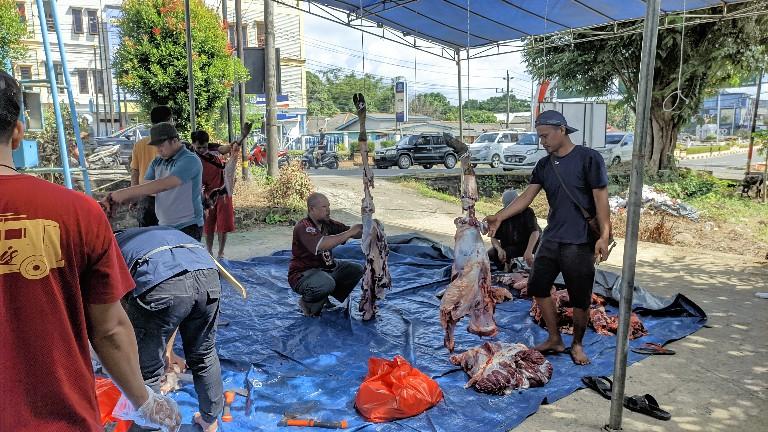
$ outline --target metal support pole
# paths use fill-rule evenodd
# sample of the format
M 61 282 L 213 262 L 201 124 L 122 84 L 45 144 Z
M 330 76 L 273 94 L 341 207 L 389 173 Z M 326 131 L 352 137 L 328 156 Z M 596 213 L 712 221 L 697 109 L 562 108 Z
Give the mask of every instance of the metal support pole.
M 234 135 L 232 122 L 232 118 L 231 99 L 232 91 L 230 91 L 226 99 L 226 118 L 227 124 L 228 142 L 232 142 L 234 139 Z M 229 25 L 227 9 L 228 0 L 222 0 L 222 13 L 226 36 L 227 39 L 230 43 L 233 42 L 229 40 Z
M 765 72 L 765 68 L 761 68 L 758 78 L 756 93 L 755 103 L 755 107 L 752 115 L 750 133 L 748 154 L 746 167 L 745 174 L 749 174 L 751 170 L 751 166 L 753 154 L 754 142 L 754 134 L 756 130 L 756 125 L 758 114 L 760 99 L 761 90 L 762 78 Z
M 628 348 L 629 325 L 635 281 L 637 251 L 645 156 L 645 148 L 651 137 L 650 124 L 650 110 L 657 42 L 660 7 L 660 0 L 647 0 L 640 68 L 640 75 L 636 109 L 636 138 L 633 155 L 628 203 L 628 211 L 623 258 L 618 332 L 616 337 L 617 343 L 614 365 L 614 372 L 610 414 L 608 430 L 617 431 L 621 429 Z
M 464 143 L 463 136 L 463 101 L 462 90 L 461 67 L 461 61 L 460 52 L 457 48 L 455 51 L 456 60 L 458 75 L 458 93 L 459 115 L 459 139 Z
M 65 83 L 70 110 L 70 115 L 73 127 L 73 130 L 78 151 L 78 159 L 80 167 L 83 168 L 82 172 L 85 191 L 88 195 L 92 195 L 91 185 L 85 159 L 85 152 L 80 133 L 76 106 L 73 94 L 70 74 L 68 70 L 66 52 L 63 41 L 65 41 L 61 34 L 57 13 L 57 5 L 56 0 L 50 0 L 51 14 L 54 24 Z M 56 107 L 58 105 L 57 98 L 54 102 Z M 48 57 L 48 51 L 45 56 Z M 66 163 L 68 167 L 68 159 Z
M 190 113 L 190 132 L 196 131 L 196 118 L 195 105 L 194 82 L 192 54 L 192 40 L 191 23 L 190 0 L 184 0 L 185 16 L 186 53 L 188 65 L 187 69 L 188 75 L 188 84 Z
M 117 85 L 115 91 L 116 89 L 117 102 L 117 106 L 116 104 L 117 109 L 118 121 L 120 129 L 122 129 L 125 127 L 123 119 L 123 114 L 121 106 L 121 98 L 119 85 Z
M 265 119 L 266 123 L 268 174 L 273 177 L 278 175 L 277 154 L 278 141 L 277 126 L 277 109 L 276 60 L 274 22 L 274 6 L 272 0 L 264 0 L 265 45 L 265 68 L 266 114 Z
M 716 125 L 716 145 L 719 145 L 720 139 L 720 127 L 721 105 L 721 90 L 718 90 L 717 103 Z
M 509 70 L 507 70 L 506 77 L 506 100 L 507 104 L 506 115 L 506 128 L 509 129 L 510 125 L 510 81 Z
M 237 51 L 237 55 L 241 63 L 243 62 L 244 58 L 242 30 L 242 11 L 241 0 L 235 0 L 236 27 L 235 32 Z M 241 82 L 238 85 L 239 112 L 240 132 L 245 122 L 246 116 L 245 93 L 245 83 Z M 248 173 L 246 151 L 246 147 L 245 145 L 241 147 L 241 153 L 242 175 L 243 179 L 248 179 Z
M 56 122 L 60 157 L 62 162 L 64 183 L 67 188 L 72 189 L 72 182 L 64 127 L 62 119 L 58 96 L 58 92 L 48 34 L 46 19 L 44 11 L 43 0 L 36 0 L 36 4 L 38 9 L 38 14 L 45 55 L 46 72 L 48 77 Z M 54 9 L 53 3 L 50 9 Z

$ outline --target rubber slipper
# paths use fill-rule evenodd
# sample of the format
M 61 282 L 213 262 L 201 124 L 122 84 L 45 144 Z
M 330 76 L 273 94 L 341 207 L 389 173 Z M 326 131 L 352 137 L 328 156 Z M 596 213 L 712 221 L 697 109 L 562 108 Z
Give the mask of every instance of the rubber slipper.
M 545 356 L 554 355 L 558 355 L 563 354 L 570 353 L 570 348 L 565 348 L 564 350 L 560 351 L 559 351 L 553 349 L 549 349 L 542 351 L 540 351 L 541 354 Z
M 673 350 L 665 348 L 663 345 L 655 343 L 646 343 L 639 347 L 632 348 L 631 351 L 636 353 L 648 355 L 674 355 L 676 352 Z
M 660 408 L 658 403 L 653 396 L 646 394 L 642 396 L 638 395 L 629 397 L 625 397 L 623 405 L 631 411 L 647 415 L 657 419 L 667 421 L 671 419 L 671 414 L 668 412 Z
M 602 396 L 606 399 L 610 400 L 612 393 L 612 380 L 605 376 L 582 376 L 582 381 L 588 388 L 592 389 Z

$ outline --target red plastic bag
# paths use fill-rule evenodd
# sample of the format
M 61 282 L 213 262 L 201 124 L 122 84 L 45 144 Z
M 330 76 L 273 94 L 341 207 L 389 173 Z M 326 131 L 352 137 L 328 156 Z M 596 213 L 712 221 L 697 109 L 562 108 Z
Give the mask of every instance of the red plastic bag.
M 101 424 L 105 426 L 112 422 L 117 423 L 116 427 L 112 430 L 115 432 L 127 432 L 134 422 L 122 420 L 112 417 L 112 413 L 114 408 L 121 396 L 121 391 L 110 379 L 97 377 L 95 383 L 96 395 L 99 408 Z
M 412 366 L 402 356 L 396 356 L 392 361 L 376 357 L 369 359 L 368 373 L 357 394 L 355 402 L 356 409 L 370 422 L 383 422 L 415 416 L 430 408 L 440 402 L 443 397 L 442 391 L 436 382 Z

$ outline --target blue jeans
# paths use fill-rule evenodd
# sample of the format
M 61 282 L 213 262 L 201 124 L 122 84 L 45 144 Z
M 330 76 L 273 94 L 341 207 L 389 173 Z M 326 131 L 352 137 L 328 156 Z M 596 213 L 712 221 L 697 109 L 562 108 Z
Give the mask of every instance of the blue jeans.
M 220 304 L 221 288 L 217 269 L 204 269 L 181 274 L 167 280 L 137 297 L 129 294 L 123 304 L 133 325 L 138 345 L 140 367 L 144 383 L 158 392 L 165 371 L 164 351 L 170 337 L 177 328 L 182 339 L 184 352 L 187 364 L 192 373 L 202 419 L 209 423 L 214 422 L 223 410 L 223 387 L 220 364 L 215 348 L 216 325 Z

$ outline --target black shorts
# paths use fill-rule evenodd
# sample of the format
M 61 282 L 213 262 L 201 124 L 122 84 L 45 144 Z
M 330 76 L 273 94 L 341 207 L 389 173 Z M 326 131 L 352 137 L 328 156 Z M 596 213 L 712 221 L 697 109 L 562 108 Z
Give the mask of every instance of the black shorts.
M 558 275 L 562 272 L 571 305 L 576 308 L 587 309 L 591 303 L 591 296 L 595 273 L 594 260 L 594 243 L 574 244 L 561 243 L 554 241 L 545 240 L 540 243 L 535 255 L 533 267 L 528 286 L 528 294 L 534 297 L 549 297 L 552 286 Z

